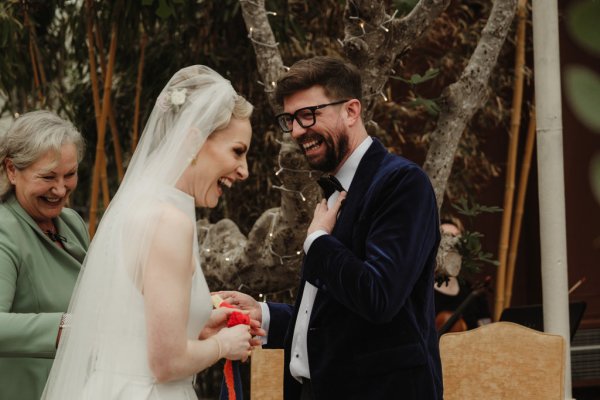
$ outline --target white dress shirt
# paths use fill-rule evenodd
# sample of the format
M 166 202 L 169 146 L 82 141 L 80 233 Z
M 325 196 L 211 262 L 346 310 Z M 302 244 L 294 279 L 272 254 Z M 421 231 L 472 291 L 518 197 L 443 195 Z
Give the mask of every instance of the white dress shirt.
M 310 375 L 307 345 L 307 335 L 310 318 L 314 303 L 318 290 L 315 286 L 306 281 L 303 293 L 296 322 L 292 341 L 290 369 L 292 375 L 296 379 L 301 382 L 303 377 L 310 379 Z M 373 140 L 369 135 L 356 149 L 346 161 L 335 176 L 347 191 L 351 184 L 358 166 L 362 158 L 370 146 Z M 310 234 L 305 240 L 303 248 L 306 254 L 315 239 L 328 233 L 323 230 L 319 230 Z M 262 312 L 262 326 L 264 330 L 269 324 L 270 320 L 270 316 L 267 305 L 261 302 Z M 338 190 L 328 198 L 327 203 L 328 207 L 332 206 L 339 195 Z

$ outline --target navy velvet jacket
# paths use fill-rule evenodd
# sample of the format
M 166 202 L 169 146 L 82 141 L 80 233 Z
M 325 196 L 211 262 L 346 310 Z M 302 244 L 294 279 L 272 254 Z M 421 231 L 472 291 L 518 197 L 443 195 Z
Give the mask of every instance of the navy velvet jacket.
M 440 238 L 436 200 L 429 178 L 417 165 L 401 157 L 390 154 L 378 140 L 374 140 L 359 165 L 332 234 L 322 236 L 314 241 L 303 263 L 301 289 L 295 307 L 277 303 L 268 303 L 271 317 L 267 347 L 283 347 L 285 351 L 285 399 L 299 399 L 301 386 L 289 373 L 290 350 L 296 317 L 305 280 L 319 288 L 310 319 L 307 340 L 311 381 L 316 399 L 394 399 L 439 400 L 443 399 L 441 369 L 435 324 L 433 285 L 435 258 Z

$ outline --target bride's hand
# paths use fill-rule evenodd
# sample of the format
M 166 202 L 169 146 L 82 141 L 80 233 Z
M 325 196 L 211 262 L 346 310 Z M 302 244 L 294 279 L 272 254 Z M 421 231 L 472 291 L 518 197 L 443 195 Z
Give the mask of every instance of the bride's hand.
M 237 310 L 228 308 L 213 309 L 209 319 L 204 326 L 201 332 L 200 331 L 199 339 L 203 340 L 208 338 L 212 336 L 222 329 L 227 326 L 227 320 L 230 314 Z
M 229 328 L 225 328 L 218 332 L 215 337 L 221 344 L 223 353 L 222 352 L 222 357 L 228 359 L 246 361 L 251 354 L 252 346 L 250 340 L 251 340 L 250 329 L 248 325 L 241 324 Z
M 227 320 L 230 314 L 235 311 L 244 313 L 248 313 L 248 311 L 238 310 L 230 308 L 221 308 L 212 310 L 211 316 L 200 333 L 199 339 L 204 340 L 214 335 L 222 329 L 227 327 Z M 265 336 L 266 332 L 259 326 L 261 326 L 260 322 L 251 318 L 250 321 L 250 333 L 254 336 Z M 252 338 L 250 343 L 254 346 L 257 346 L 261 344 L 261 340 Z

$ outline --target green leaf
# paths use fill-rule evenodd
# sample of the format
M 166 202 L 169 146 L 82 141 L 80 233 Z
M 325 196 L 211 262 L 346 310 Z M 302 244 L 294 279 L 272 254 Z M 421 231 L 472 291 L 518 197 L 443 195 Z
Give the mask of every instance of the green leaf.
M 159 0 L 159 6 L 157 10 L 156 11 L 156 15 L 160 17 L 162 19 L 166 19 L 173 14 L 173 10 L 167 2 L 167 0 Z
M 576 65 L 568 65 L 565 69 L 565 93 L 567 101 L 575 114 L 583 124 L 593 131 L 600 133 L 600 113 L 597 111 L 600 110 L 600 75 L 584 66 Z
M 456 209 L 458 213 L 466 216 L 473 217 L 485 212 L 489 213 L 500 212 L 502 211 L 502 208 L 494 206 L 487 206 L 478 204 L 474 202 L 471 205 L 466 197 L 462 197 L 455 203 L 451 204 L 454 209 Z
M 416 85 L 430 80 L 437 76 L 439 72 L 439 70 L 435 69 L 430 69 L 422 76 L 418 74 L 413 74 L 411 77 L 409 82 L 414 85 Z
M 600 55 L 600 1 L 596 0 L 586 0 L 588 1 L 573 2 L 568 6 L 566 18 L 566 24 L 567 30 L 576 43 L 588 51 L 596 55 Z
M 153 4 L 153 0 L 142 0 L 142 5 L 145 6 L 151 6 Z
M 411 84 L 410 80 L 405 79 L 401 77 L 391 76 L 389 76 L 390 79 L 399 80 L 403 82 Z
M 440 110 L 440 109 L 436 101 L 432 99 L 428 99 L 420 97 L 418 97 L 407 104 L 409 105 L 407 106 L 415 107 L 419 106 L 423 106 L 428 113 L 433 116 L 437 116 L 439 114 Z
M 405 79 L 401 77 L 389 76 L 390 80 L 391 79 L 399 80 L 412 85 L 417 85 L 430 80 L 436 77 L 439 73 L 439 69 L 430 69 L 426 71 L 425 75 L 421 76 L 421 75 L 416 73 L 412 75 L 410 79 Z
M 494 206 L 486 206 L 480 205 L 479 208 L 481 212 L 487 212 L 492 213 L 497 212 L 501 212 L 504 210 L 500 207 Z

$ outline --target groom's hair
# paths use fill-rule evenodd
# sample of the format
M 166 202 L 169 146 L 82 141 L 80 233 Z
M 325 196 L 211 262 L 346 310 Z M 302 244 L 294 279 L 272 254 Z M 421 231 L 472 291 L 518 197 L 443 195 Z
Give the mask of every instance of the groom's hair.
M 275 91 L 275 97 L 277 102 L 282 105 L 285 98 L 299 91 L 305 90 L 316 85 L 322 86 L 327 96 L 332 100 L 353 99 L 357 99 L 362 102 L 362 90 L 361 77 L 358 70 L 355 66 L 340 59 L 324 56 L 315 57 L 301 60 L 292 65 L 289 70 L 281 77 L 277 83 Z

